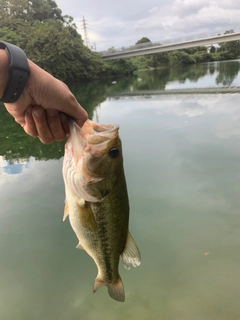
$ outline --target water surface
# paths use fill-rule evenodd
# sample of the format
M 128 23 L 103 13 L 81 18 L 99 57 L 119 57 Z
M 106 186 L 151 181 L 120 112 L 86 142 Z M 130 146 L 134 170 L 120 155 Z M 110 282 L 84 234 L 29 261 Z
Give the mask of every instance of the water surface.
M 130 229 L 142 253 L 142 265 L 138 268 L 127 271 L 120 265 L 120 272 L 125 286 L 126 303 L 118 303 L 109 298 L 106 288 L 101 288 L 93 295 L 92 288 L 97 271 L 94 263 L 84 251 L 75 249 L 77 241 L 67 219 L 63 224 L 64 188 L 61 173 L 64 142 L 46 146 L 24 134 L 3 108 L 0 108 L 0 204 L 0 319 L 37 320 L 113 319 L 214 320 L 239 319 L 239 307 L 240 291 L 238 283 L 240 266 L 240 188 L 240 121 L 239 94 L 184 95 L 166 95 L 107 98 L 112 91 L 135 90 L 144 85 L 146 89 L 162 89 L 171 86 L 187 88 L 194 77 L 194 87 L 220 85 L 217 79 L 232 79 L 232 83 L 222 80 L 221 85 L 239 85 L 239 61 L 232 62 L 197 65 L 179 70 L 158 70 L 141 74 L 142 81 L 138 81 L 139 76 L 117 80 L 117 84 L 113 86 L 110 82 L 81 87 L 76 84 L 73 89 L 80 102 L 86 107 L 93 120 L 103 123 L 118 123 L 123 144 L 124 162 L 131 206 Z M 234 62 L 234 69 L 229 67 Z M 214 72 L 209 72 L 214 65 Z

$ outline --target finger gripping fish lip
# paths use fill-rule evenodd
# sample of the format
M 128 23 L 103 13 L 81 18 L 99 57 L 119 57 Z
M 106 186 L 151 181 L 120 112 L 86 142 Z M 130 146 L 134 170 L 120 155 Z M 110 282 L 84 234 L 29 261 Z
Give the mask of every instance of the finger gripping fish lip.
M 87 120 L 84 124 L 82 128 L 77 125 L 76 122 L 72 121 L 70 123 L 70 134 L 74 132 L 76 135 L 76 133 L 80 135 L 82 139 L 86 139 L 84 140 L 90 139 L 90 137 L 94 137 L 94 139 L 101 141 L 101 139 L 110 139 L 118 135 L 119 127 L 118 125 L 109 125 L 99 124 L 94 122 L 90 120 Z

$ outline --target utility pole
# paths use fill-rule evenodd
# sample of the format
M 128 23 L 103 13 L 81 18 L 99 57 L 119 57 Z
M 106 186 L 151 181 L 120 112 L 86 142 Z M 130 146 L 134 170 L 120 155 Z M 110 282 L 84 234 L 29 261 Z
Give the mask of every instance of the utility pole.
M 88 48 L 90 47 L 90 43 L 88 38 L 87 29 L 86 21 L 83 15 L 82 26 L 83 24 L 84 36 L 84 40 L 85 44 Z

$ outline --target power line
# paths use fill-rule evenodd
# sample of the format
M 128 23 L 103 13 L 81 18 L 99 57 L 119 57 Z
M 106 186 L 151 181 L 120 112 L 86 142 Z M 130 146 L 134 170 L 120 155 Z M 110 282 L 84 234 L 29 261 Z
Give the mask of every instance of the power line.
M 121 36 L 119 37 L 118 35 L 106 32 L 101 30 L 101 27 L 100 30 L 98 26 L 97 29 L 94 25 L 93 28 L 91 23 L 89 27 L 89 23 L 87 23 L 86 19 L 84 19 L 84 17 L 83 16 L 84 21 L 86 22 L 84 23 L 83 24 L 83 20 L 79 20 L 75 20 L 75 23 L 81 22 L 81 26 L 83 29 L 83 30 L 85 34 L 84 25 L 85 24 L 86 28 L 96 32 L 110 36 L 116 37 L 117 35 L 117 37 L 125 40 L 128 38 L 126 37 Z
M 122 36 L 119 37 L 118 35 L 109 33 L 104 31 L 98 30 L 94 28 L 90 27 L 87 28 L 89 29 L 96 32 L 110 36 L 116 37 L 117 35 L 117 37 L 122 39 L 124 40 L 128 39 L 126 37 L 122 37 Z

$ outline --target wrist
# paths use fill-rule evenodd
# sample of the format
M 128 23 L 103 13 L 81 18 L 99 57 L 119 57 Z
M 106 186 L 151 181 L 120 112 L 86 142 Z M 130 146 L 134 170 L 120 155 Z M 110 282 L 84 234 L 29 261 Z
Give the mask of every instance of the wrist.
M 30 71 L 26 55 L 22 49 L 14 45 L 4 41 L 0 41 L 0 49 L 5 49 L 9 58 L 10 63 L 8 71 L 8 80 L 7 85 L 1 98 L 0 101 L 6 103 L 13 103 L 17 101 L 21 95 L 24 89 L 29 76 Z
M 36 104 L 40 104 L 40 106 L 43 102 L 43 100 L 46 96 L 46 90 L 50 88 L 55 78 L 47 72 L 41 68 L 32 61 L 28 59 L 28 62 L 30 70 L 30 74 L 28 80 L 26 84 L 25 91 L 31 98 L 34 102 Z
M 4 49 L 0 49 L 0 99 L 1 99 L 4 93 L 4 91 L 7 85 L 9 76 L 8 73 L 8 71 L 10 63 L 9 58 L 7 53 Z

